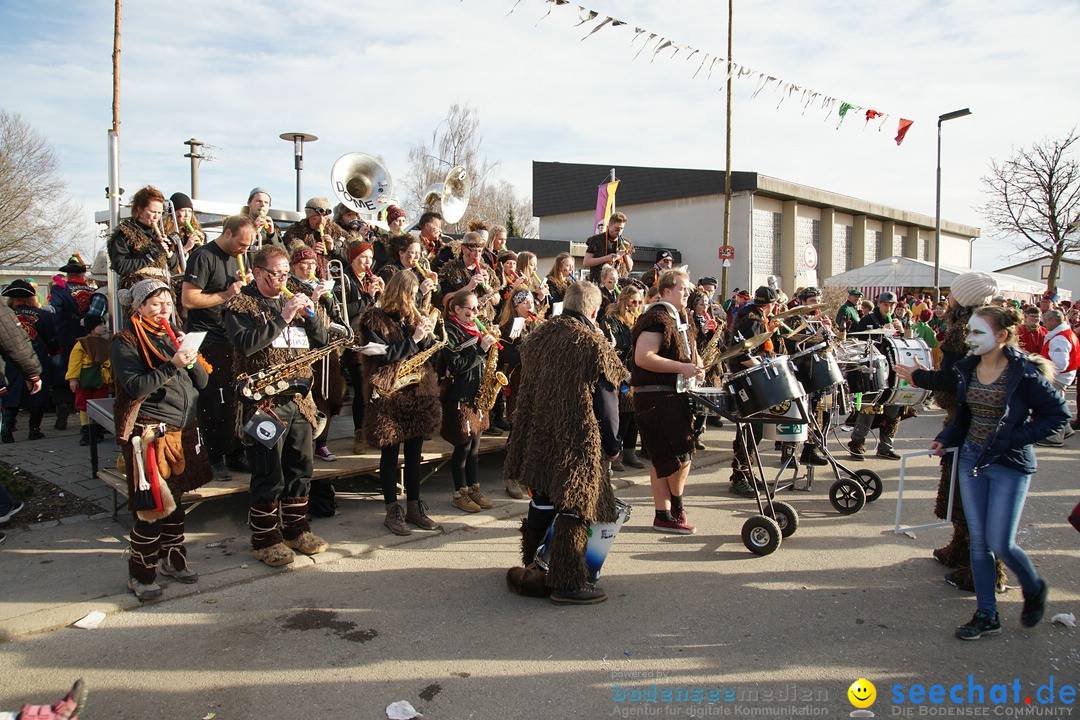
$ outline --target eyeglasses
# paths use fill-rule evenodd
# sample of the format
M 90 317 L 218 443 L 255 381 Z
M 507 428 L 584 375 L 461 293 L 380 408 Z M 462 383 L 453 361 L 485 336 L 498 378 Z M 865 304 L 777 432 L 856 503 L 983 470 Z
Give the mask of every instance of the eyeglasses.
M 326 208 L 306 207 L 305 209 L 311 211 L 316 214 L 321 215 L 330 215 L 332 212 L 332 210 Z
M 480 250 L 484 248 L 484 245 L 470 244 L 466 244 L 461 247 L 466 248 L 473 250 Z
M 265 273 L 269 276 L 274 279 L 282 280 L 288 278 L 290 271 L 285 271 L 277 272 L 271 271 L 265 268 L 260 267 L 256 269 L 258 269 Z
M 461 306 L 460 309 L 467 311 L 474 312 L 478 312 L 478 306 Z

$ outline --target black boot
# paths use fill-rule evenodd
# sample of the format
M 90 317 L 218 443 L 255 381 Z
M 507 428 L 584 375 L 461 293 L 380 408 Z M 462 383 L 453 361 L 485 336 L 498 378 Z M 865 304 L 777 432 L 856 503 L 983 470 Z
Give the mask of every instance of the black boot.
M 90 445 L 90 427 L 87 425 L 81 425 L 80 430 L 80 435 L 79 446 L 86 446 Z
M 821 466 L 827 465 L 828 461 L 817 446 L 807 443 L 804 446 L 799 459 L 802 463 Z
M 58 403 L 56 407 L 57 418 L 54 424 L 54 429 L 59 430 L 66 430 L 68 422 L 68 417 L 72 411 L 72 407 L 70 404 Z
M 0 430 L 0 442 L 7 444 L 15 442 L 13 435 L 14 425 L 16 416 L 14 411 L 10 409 L 4 409 L 2 415 L 2 430 Z

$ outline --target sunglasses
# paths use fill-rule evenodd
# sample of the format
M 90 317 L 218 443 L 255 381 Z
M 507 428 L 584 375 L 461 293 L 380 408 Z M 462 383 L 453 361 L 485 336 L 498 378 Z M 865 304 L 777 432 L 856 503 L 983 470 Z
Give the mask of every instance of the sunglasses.
M 324 208 L 306 207 L 305 209 L 311 211 L 316 214 L 325 216 L 331 214 L 332 210 Z

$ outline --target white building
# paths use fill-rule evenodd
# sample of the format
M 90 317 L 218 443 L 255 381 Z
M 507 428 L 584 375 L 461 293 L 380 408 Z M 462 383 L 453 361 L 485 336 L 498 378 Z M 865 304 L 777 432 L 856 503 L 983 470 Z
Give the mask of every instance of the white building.
M 790 293 L 796 286 L 821 285 L 826 278 L 892 256 L 934 261 L 934 218 L 753 173 L 732 172 L 731 245 L 736 249 L 727 274 L 729 288 L 753 288 L 765 283 L 769 275 L 775 276 L 784 290 Z M 615 205 L 629 217 L 625 236 L 635 244 L 635 272 L 650 268 L 657 248 L 672 249 L 677 264 L 689 264 L 693 275 L 721 275 L 719 252 L 722 241 L 724 202 L 724 171 L 615 166 L 615 175 L 620 181 Z M 546 240 L 581 241 L 593 234 L 597 186 L 606 181 L 613 166 L 533 161 L 533 208 L 539 219 L 540 237 Z M 978 228 L 942 220 L 941 264 L 971 267 L 973 240 L 981 235 Z
M 1046 255 L 1001 268 L 996 272 L 1003 272 L 1027 278 L 1047 286 L 1050 280 L 1049 274 L 1051 263 L 1050 257 Z M 1063 258 L 1059 266 L 1056 288 L 1073 291 L 1080 289 L 1080 261 Z

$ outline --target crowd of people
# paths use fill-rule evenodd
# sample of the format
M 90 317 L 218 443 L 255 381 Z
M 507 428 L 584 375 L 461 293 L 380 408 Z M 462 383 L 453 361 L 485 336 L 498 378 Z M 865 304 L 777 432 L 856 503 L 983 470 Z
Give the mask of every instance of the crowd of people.
M 535 254 L 508 249 L 506 229 L 474 220 L 460 240 L 443 237 L 441 215 L 425 211 L 410 233 L 405 211 L 390 205 L 376 224 L 320 196 L 305 202 L 304 219 L 283 230 L 269 217 L 271 194 L 256 186 L 241 211 L 225 219 L 219 236 L 209 241 L 186 196 L 144 187 L 132 197 L 131 217 L 120 222 L 105 248 L 120 291 L 113 338 L 102 289 L 86 282 L 87 265 L 74 255 L 50 291 L 50 312 L 35 306 L 36 288 L 17 280 L 3 292 L 33 343 L 31 355 L 9 363 L 9 390 L 4 399 L 4 442 L 11 442 L 19 409 L 28 409 L 29 438 L 38 437 L 47 397 L 33 387 L 50 386 L 59 428 L 70 410 L 79 410 L 87 443 L 86 400 L 115 393 L 115 426 L 133 514 L 127 586 L 140 600 L 161 596 L 158 573 L 189 583 L 198 581 L 184 546 L 183 492 L 242 473 L 250 478 L 248 519 L 254 556 L 270 567 L 328 548 L 311 529 L 309 517 L 334 513 L 333 488 L 312 482 L 314 463 L 338 460 L 327 444 L 328 424 L 352 394 L 353 453 L 377 450 L 387 529 L 398 535 L 441 529 L 421 495 L 422 448 L 436 433 L 451 446 L 449 506 L 469 514 L 493 507 L 477 480 L 480 435 L 509 433 L 504 473 L 505 493 L 531 503 L 521 528 L 523 565 L 507 573 L 510 589 L 563 604 L 590 604 L 607 599 L 584 563 L 591 525 L 617 519 L 610 473 L 649 466 L 655 531 L 694 534 L 684 499 L 692 458 L 710 421 L 685 389 L 720 384 L 723 378 L 847 333 L 908 334 L 937 351 L 928 366 L 899 370 L 912 385 L 934 389 L 950 416 L 931 452 L 966 441 L 961 456 L 963 511 L 968 523 L 935 558 L 968 573 L 980 610 L 961 637 L 992 633 L 997 614 L 984 589 L 997 557 L 1018 573 L 1033 607 L 1024 609 L 1027 625 L 1047 589 L 1011 538 L 1032 467 L 1030 443 L 1059 445 L 1072 433 L 1063 396 L 1080 365 L 1080 345 L 1071 326 L 1078 312 L 1047 297 L 1038 308 L 1013 308 L 982 273 L 960 276 L 946 302 L 884 291 L 868 304 L 854 287 L 835 315 L 825 313 L 819 288 L 797 288 L 790 299 L 772 284 L 716 299 L 717 279 L 676 269 L 670 251 L 658 251 L 652 268 L 634 278 L 633 246 L 623 235 L 628 219 L 616 212 L 587 243 L 580 279 L 568 252 L 558 255 L 542 279 Z M 877 457 L 898 459 L 892 441 L 906 409 L 886 405 L 855 408 L 848 451 L 861 460 L 871 428 L 880 427 Z M 761 423 L 735 437 L 730 491 L 751 498 L 763 490 L 753 478 Z M 1007 511 L 989 501 L 975 469 L 999 465 L 1016 488 Z M 823 449 L 810 442 L 777 444 L 789 461 L 824 465 Z M 1023 446 L 990 452 L 1004 422 L 1026 427 Z M 775 316 L 799 306 L 806 326 L 795 332 Z M 1022 384 L 1027 415 L 1008 401 Z M 543 568 L 534 561 L 542 544 L 550 551 Z M 1042 365 L 1014 347 L 1016 337 L 1026 352 L 1043 356 Z M 108 274 L 95 261 L 94 275 L 102 286 Z

